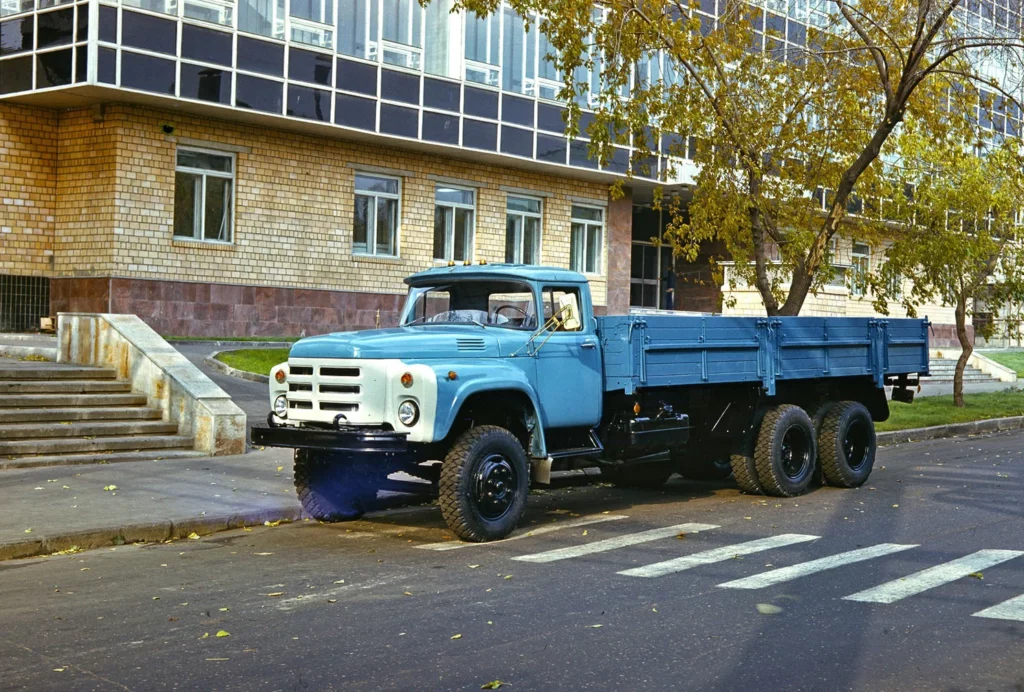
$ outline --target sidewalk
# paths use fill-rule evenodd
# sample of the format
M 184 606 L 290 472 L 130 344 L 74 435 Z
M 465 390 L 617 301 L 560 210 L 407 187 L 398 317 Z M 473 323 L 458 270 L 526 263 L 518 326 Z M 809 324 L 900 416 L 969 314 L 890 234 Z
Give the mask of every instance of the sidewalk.
M 202 534 L 271 521 L 299 519 L 302 513 L 293 488 L 290 450 L 275 449 L 234 456 L 5 471 L 0 474 L 0 507 L 4 507 L 0 527 L 0 560 L 57 552 L 76 546 L 81 549 Z

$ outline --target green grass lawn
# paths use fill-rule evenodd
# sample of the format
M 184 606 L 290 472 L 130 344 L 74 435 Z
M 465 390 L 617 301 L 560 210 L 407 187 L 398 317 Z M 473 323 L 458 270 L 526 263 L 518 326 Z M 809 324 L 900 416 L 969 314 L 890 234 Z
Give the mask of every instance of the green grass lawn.
M 988 351 L 981 354 L 996 362 L 1009 368 L 1014 369 L 1017 373 L 1018 377 L 1024 377 L 1024 351 Z
M 285 336 L 277 337 L 202 337 L 176 336 L 164 336 L 163 339 L 174 342 L 206 342 L 215 341 L 219 342 L 262 343 L 270 342 L 275 343 L 279 342 L 292 343 L 296 342 L 302 337 L 289 337 Z
M 216 358 L 222 362 L 236 369 L 263 375 L 269 375 L 271 368 L 280 363 L 287 361 L 289 349 L 281 348 L 259 348 L 257 349 L 242 349 L 222 352 Z
M 876 423 L 876 430 L 881 431 L 902 430 L 954 423 L 968 422 L 978 420 L 1024 415 L 1024 390 L 1008 390 L 1001 392 L 965 394 L 965 408 L 954 408 L 952 396 L 919 397 L 911 404 L 890 402 L 890 419 L 884 422 Z

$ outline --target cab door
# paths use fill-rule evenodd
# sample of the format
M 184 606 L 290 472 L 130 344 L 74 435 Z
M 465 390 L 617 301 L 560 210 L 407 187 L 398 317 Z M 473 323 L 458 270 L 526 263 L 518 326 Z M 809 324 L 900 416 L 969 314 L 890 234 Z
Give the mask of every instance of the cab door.
M 555 315 L 559 316 L 559 325 L 535 339 L 537 366 L 537 387 L 545 428 L 594 427 L 601 421 L 603 392 L 601 353 L 589 303 L 579 285 L 542 286 L 541 297 L 544 323 Z

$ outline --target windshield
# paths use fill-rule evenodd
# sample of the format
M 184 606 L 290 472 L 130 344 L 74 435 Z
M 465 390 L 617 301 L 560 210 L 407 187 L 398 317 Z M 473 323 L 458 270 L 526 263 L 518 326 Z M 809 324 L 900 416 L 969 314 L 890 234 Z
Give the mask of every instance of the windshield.
M 444 324 L 475 324 L 485 327 L 495 327 L 534 330 L 538 326 L 533 292 L 527 284 L 511 281 L 461 281 L 443 285 L 411 288 L 408 297 L 403 325 Z

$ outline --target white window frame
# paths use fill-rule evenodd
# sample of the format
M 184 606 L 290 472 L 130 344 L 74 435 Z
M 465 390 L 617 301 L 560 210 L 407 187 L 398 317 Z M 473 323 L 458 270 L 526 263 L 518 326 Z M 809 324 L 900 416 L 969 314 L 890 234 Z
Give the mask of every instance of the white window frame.
M 570 229 L 570 266 L 572 270 L 591 276 L 603 275 L 604 263 L 605 231 L 605 224 L 606 210 L 600 206 L 583 204 L 572 204 L 571 209 L 573 211 L 578 208 L 583 208 L 598 212 L 602 219 L 599 221 L 571 216 Z M 597 265 L 594 271 L 586 271 L 586 261 L 589 254 L 589 230 L 596 225 L 599 229 L 600 246 L 597 253 Z M 583 267 L 572 266 L 575 264 L 572 250 L 576 229 L 572 228 L 577 224 L 582 224 L 582 255 Z
M 467 256 L 464 260 L 471 260 L 475 255 L 475 248 L 477 213 L 476 207 L 477 197 L 477 190 L 470 187 L 443 184 L 435 186 L 435 211 L 439 206 L 452 209 L 451 222 L 445 229 L 445 258 L 434 257 L 435 261 L 439 263 L 458 261 L 454 259 L 455 233 L 454 223 L 455 219 L 454 209 L 468 210 L 472 212 L 469 241 L 467 245 Z M 447 189 L 457 190 L 471 193 L 473 197 L 473 204 L 468 204 L 446 201 L 438 201 L 436 197 L 437 189 L 442 186 Z
M 352 251 L 353 255 L 361 257 L 379 257 L 396 259 L 400 256 L 400 245 L 402 181 L 401 177 L 366 171 L 356 170 L 353 180 L 354 190 L 353 203 L 353 222 Z M 393 231 L 393 242 L 394 250 L 393 254 L 378 253 L 376 249 L 377 239 L 376 226 L 377 216 L 377 198 L 392 199 L 396 201 L 395 227 Z M 355 202 L 359 196 L 369 197 L 373 201 L 368 207 L 366 251 L 355 250 L 354 228 Z M 360 191 L 355 185 L 357 176 L 364 176 L 397 181 L 397 194 L 373 191 Z
M 851 275 L 850 291 L 851 295 L 857 297 L 864 297 L 867 293 L 866 275 L 870 272 L 871 262 L 871 246 L 867 243 L 853 241 L 851 248 Z M 857 246 L 862 246 L 867 248 L 867 253 L 857 252 Z M 860 277 L 864 277 L 863 281 Z
M 234 245 L 234 228 L 236 221 L 237 177 L 236 179 L 237 163 L 235 154 L 218 150 L 193 147 L 177 147 L 175 151 L 175 173 L 179 172 L 202 176 L 201 195 L 196 197 L 193 210 L 193 227 L 196 234 L 191 237 L 174 234 L 174 225 L 172 221 L 172 238 L 178 240 L 226 245 Z M 207 177 L 226 179 L 231 180 L 230 221 L 227 240 L 206 239 L 205 234 L 205 215 L 204 210 L 207 191 Z M 180 151 L 185 151 L 221 157 L 230 160 L 230 172 L 223 172 L 178 165 L 177 158 Z
M 525 218 L 534 218 L 538 220 L 538 232 L 535 251 L 536 263 L 529 266 L 536 266 L 542 264 L 543 213 L 544 209 L 543 199 L 526 195 L 509 195 L 506 199 L 506 237 L 507 235 L 507 221 L 510 216 L 518 216 L 523 220 L 519 225 L 515 242 L 515 252 L 512 264 L 523 264 L 524 236 Z M 508 202 L 514 199 L 519 199 L 539 202 L 540 211 L 536 213 L 509 209 Z

